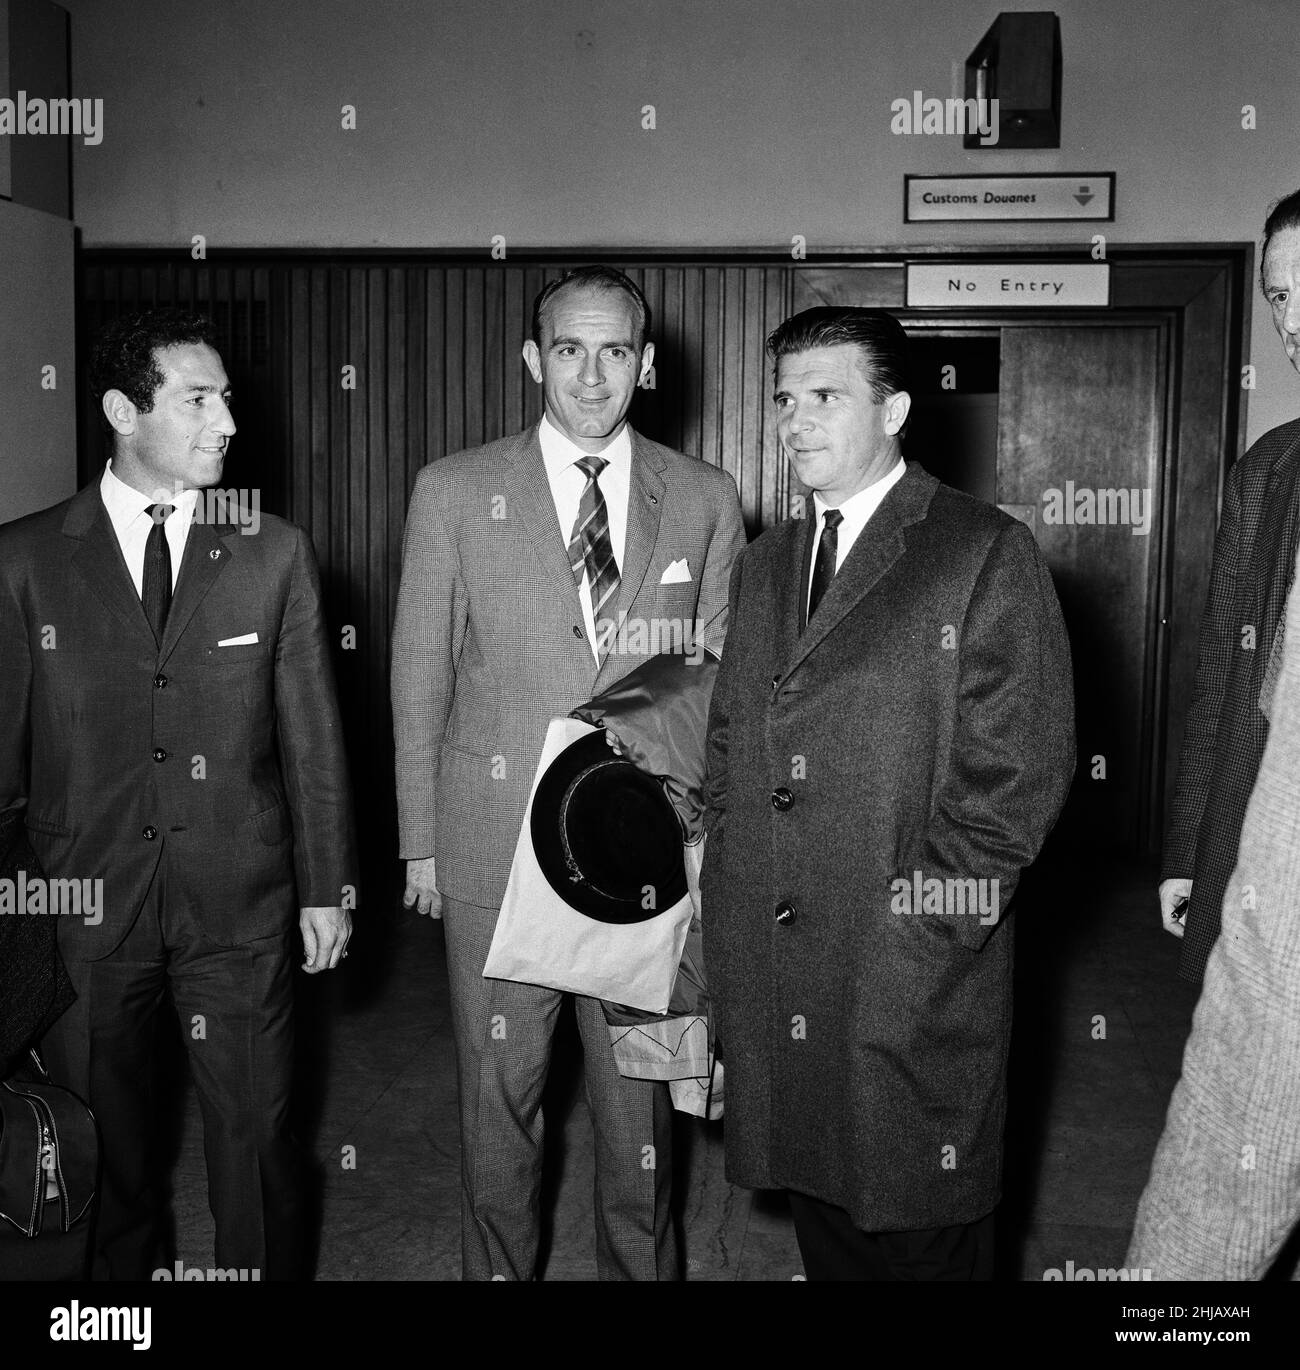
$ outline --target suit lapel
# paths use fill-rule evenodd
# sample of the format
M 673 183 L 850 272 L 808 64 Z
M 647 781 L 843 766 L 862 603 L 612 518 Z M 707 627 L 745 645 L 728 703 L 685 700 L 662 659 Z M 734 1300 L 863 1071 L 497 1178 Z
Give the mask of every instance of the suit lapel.
M 568 559 L 567 535 L 559 529 L 555 506 L 538 437 L 538 429 L 536 425 L 521 436 L 515 459 L 510 494 L 512 505 L 528 536 L 542 568 L 553 588 L 566 602 L 575 622 L 580 623 L 583 618 L 580 597 Z
M 618 610 L 627 612 L 641 589 L 657 544 L 665 484 L 662 473 L 666 464 L 660 455 L 629 428 L 631 443 L 631 464 L 623 562 L 617 599 Z
M 155 647 L 153 634 L 101 497 L 99 480 L 97 479 L 73 497 L 63 524 L 63 534 L 76 542 L 71 555 L 71 564 L 95 596 L 133 638 L 142 638 Z
M 159 655 L 160 664 L 169 657 L 203 599 L 234 556 L 239 530 L 232 524 L 211 525 L 205 522 L 195 521 L 189 531 L 173 598 L 168 613 Z
M 903 553 L 905 546 L 904 530 L 924 517 L 937 482 L 915 463 L 908 463 L 903 478 L 890 490 L 857 539 L 804 631 L 797 635 L 782 674 L 789 674 L 831 633 L 885 575 Z M 811 542 L 802 538 L 797 540 L 804 564 L 801 576 L 789 575 L 787 583 L 799 583 L 806 603 L 808 566 L 811 556 Z M 800 608 L 796 602 L 795 623 L 799 622 Z M 788 611 L 783 611 L 780 622 L 788 621 Z M 809 521 L 815 530 L 815 519 Z

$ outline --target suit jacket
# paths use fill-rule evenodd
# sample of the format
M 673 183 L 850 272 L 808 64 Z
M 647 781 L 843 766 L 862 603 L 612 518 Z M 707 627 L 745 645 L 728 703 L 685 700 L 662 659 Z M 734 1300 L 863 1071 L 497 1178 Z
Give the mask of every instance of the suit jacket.
M 861 1230 L 912 1230 L 977 1220 L 997 1203 L 1011 1010 L 1012 930 L 1004 916 L 1022 868 L 1033 860 L 1064 802 L 1074 767 L 1073 704 L 1069 647 L 1050 576 L 1029 530 L 995 509 L 956 492 L 910 463 L 855 543 L 802 635 L 798 625 L 816 523 L 789 521 L 759 538 L 741 557 L 732 581 L 729 635 L 712 701 L 709 731 L 709 819 L 701 887 L 706 962 L 727 1078 L 726 1174 L 741 1185 L 791 1188 L 841 1206 Z M 998 920 L 953 911 L 907 913 L 917 871 L 924 880 L 998 880 Z
M 1222 901 L 1222 933 L 1212 947 L 1182 1068 L 1139 1208 L 1126 1266 L 1152 1270 L 1155 1280 L 1261 1280 L 1300 1221 L 1300 996 L 1300 770 L 1300 597 L 1293 597 L 1287 612 L 1283 666 L 1271 708 L 1272 726 L 1241 830 L 1239 859 Z
M 1300 420 L 1265 433 L 1232 468 L 1227 477 L 1206 608 L 1201 622 L 1199 656 L 1192 703 L 1187 716 L 1174 800 L 1163 850 L 1161 878 L 1193 878 L 1179 969 L 1186 979 L 1199 981 L 1219 931 L 1223 895 L 1237 858 L 1242 823 L 1268 735 L 1268 720 L 1259 707 L 1261 689 L 1276 635 L 1281 625 L 1295 564 L 1300 526 L 1297 480 L 1300 475 Z
M 412 495 L 404 542 L 402 579 L 393 637 L 392 685 L 401 852 L 406 859 L 436 856 L 439 890 L 455 899 L 495 909 L 502 902 L 522 820 L 550 718 L 564 715 L 673 642 L 664 625 L 705 624 L 705 645 L 721 648 L 730 568 L 745 539 L 735 482 L 723 471 L 634 434 L 624 561 L 613 615 L 625 619 L 624 631 L 598 672 L 584 631 L 581 607 L 534 426 L 524 433 L 439 459 L 421 469 Z M 667 566 L 685 557 L 691 580 L 661 584 Z
M 257 534 L 244 536 L 234 524 L 192 524 L 161 645 L 156 644 L 100 495 L 98 479 L 69 500 L 0 528 L 0 808 L 22 803 L 32 845 L 50 878 L 104 880 L 103 921 L 60 917 L 60 945 L 65 956 L 92 960 L 108 954 L 130 930 L 160 863 L 166 862 L 169 897 L 189 902 L 212 940 L 232 946 L 283 931 L 298 906 L 338 906 L 356 878 L 350 794 L 315 560 L 307 534 L 283 520 L 263 514 Z M 218 648 L 219 641 L 253 632 L 257 643 Z

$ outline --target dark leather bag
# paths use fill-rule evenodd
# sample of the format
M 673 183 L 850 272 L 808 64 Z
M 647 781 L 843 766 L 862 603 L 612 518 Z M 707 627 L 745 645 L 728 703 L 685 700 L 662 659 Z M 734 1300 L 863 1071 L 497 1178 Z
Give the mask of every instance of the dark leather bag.
M 0 1083 L 0 1221 L 29 1239 L 53 1232 L 69 1233 L 88 1217 L 95 1194 L 99 1155 L 97 1127 L 89 1107 L 71 1091 L 51 1082 L 34 1049 L 23 1066 Z

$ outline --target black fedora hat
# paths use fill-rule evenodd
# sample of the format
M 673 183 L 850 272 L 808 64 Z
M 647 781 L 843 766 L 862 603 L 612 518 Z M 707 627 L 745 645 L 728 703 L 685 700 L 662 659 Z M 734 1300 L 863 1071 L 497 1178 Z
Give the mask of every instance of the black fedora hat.
M 588 734 L 566 747 L 551 763 L 537 784 L 531 812 L 531 836 L 538 865 L 553 890 L 568 906 L 598 921 L 623 925 L 646 921 L 676 905 L 687 893 L 680 823 L 658 780 L 611 750 L 602 731 Z M 652 907 L 646 907 L 648 886 L 653 892 Z

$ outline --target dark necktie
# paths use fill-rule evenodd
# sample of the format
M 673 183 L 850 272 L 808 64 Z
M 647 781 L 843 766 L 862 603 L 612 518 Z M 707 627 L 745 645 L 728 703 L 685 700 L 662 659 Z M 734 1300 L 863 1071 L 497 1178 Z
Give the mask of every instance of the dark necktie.
M 583 492 L 569 545 L 569 558 L 576 584 L 581 587 L 585 572 L 589 584 L 593 617 L 596 621 L 599 647 L 601 612 L 619 587 L 620 574 L 611 543 L 606 504 L 598 483 L 598 476 L 609 462 L 600 456 L 585 456 L 574 464 L 587 475 L 587 484 Z
M 146 544 L 142 585 L 142 602 L 157 643 L 161 645 L 172 594 L 172 567 L 170 551 L 165 532 L 165 520 L 176 510 L 173 505 L 157 504 L 148 506 L 146 510 L 153 521 Z
M 839 509 L 827 509 L 824 514 L 824 525 L 820 538 L 811 580 L 808 616 L 811 619 L 835 575 L 838 549 L 838 538 L 837 529 L 843 517 Z

